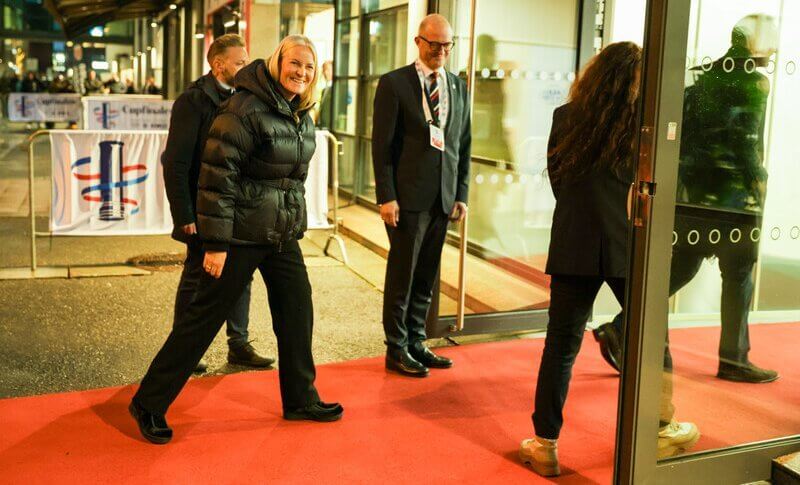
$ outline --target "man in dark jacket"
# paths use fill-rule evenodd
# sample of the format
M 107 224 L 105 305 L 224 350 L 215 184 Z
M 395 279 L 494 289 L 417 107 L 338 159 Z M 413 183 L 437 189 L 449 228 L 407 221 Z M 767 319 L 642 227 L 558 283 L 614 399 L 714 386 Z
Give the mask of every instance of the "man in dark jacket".
M 452 366 L 450 359 L 436 355 L 424 345 L 426 317 L 430 306 L 434 281 L 438 272 L 449 219 L 460 222 L 466 216 L 471 142 L 469 105 L 466 84 L 443 67 L 453 46 L 453 30 L 442 15 L 432 14 L 421 22 L 416 40 L 420 58 L 414 63 L 383 75 L 377 87 L 374 105 L 372 151 L 377 199 L 390 241 L 383 305 L 383 322 L 387 345 L 386 368 L 404 375 L 426 377 L 430 368 L 448 368 Z
M 34 72 L 29 71 L 26 75 L 25 79 L 21 82 L 21 92 L 26 93 L 33 93 L 44 92 L 45 90 L 43 83 L 37 78 Z
M 162 156 L 166 189 L 174 225 L 172 237 L 187 244 L 187 256 L 176 296 L 174 324 L 180 320 L 179 316 L 185 312 L 202 280 L 204 273 L 202 265 L 204 254 L 202 244 L 197 237 L 196 216 L 197 186 L 203 151 L 209 130 L 220 105 L 233 95 L 234 75 L 249 62 L 243 39 L 237 35 L 231 34 L 219 37 L 210 46 L 207 57 L 212 68 L 210 72 L 193 83 L 176 100 L 173 105 L 169 133 L 166 148 Z M 227 320 L 228 363 L 257 367 L 269 367 L 275 360 L 258 354 L 248 340 L 250 288 L 248 284 Z M 202 359 L 197 367 L 197 371 L 204 371 L 207 365 Z
M 670 279 L 670 297 L 687 285 L 698 273 L 704 260 L 713 257 L 718 259 L 722 283 L 720 310 L 721 326 L 717 377 L 724 380 L 749 383 L 769 383 L 780 377 L 775 370 L 759 368 L 748 359 L 750 347 L 748 318 L 754 290 L 753 270 L 758 258 L 761 226 L 766 193 L 767 172 L 763 165 L 765 123 L 770 85 L 768 78 L 755 69 L 766 66 L 775 49 L 777 33 L 773 18 L 763 15 L 750 15 L 740 20 L 732 30 L 730 48 L 722 58 L 712 63 L 691 69 L 695 75 L 695 82 L 685 89 L 676 210 Z M 621 355 L 622 317 L 620 313 L 612 323 L 605 324 L 594 331 L 606 361 L 619 370 Z

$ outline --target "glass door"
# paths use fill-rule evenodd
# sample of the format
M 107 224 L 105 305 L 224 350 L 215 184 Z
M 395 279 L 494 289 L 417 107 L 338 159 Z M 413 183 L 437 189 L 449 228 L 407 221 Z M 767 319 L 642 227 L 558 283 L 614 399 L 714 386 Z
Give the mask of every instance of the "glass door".
M 800 57 L 800 33 L 793 27 L 800 18 L 800 3 L 781 0 L 653 0 L 649 3 L 639 168 L 633 208 L 635 222 L 625 358 L 620 408 L 616 475 L 617 483 L 741 483 L 770 479 L 770 460 L 800 448 L 800 369 L 796 349 L 800 336 L 800 217 L 794 207 L 800 150 L 793 138 L 799 130 L 800 76 L 795 74 Z
M 546 172 L 547 143 L 554 109 L 565 103 L 581 61 L 586 58 L 585 23 L 594 26 L 595 17 L 586 15 L 595 5 L 578 0 L 555 2 L 543 0 L 451 0 L 439 3 L 439 11 L 451 20 L 454 30 L 455 47 L 450 56 L 448 69 L 469 81 L 472 94 L 472 158 L 470 168 L 469 214 L 464 261 L 466 279 L 462 290 L 467 323 L 459 331 L 456 320 L 459 299 L 460 227 L 452 226 L 443 254 L 440 285 L 442 294 L 435 331 L 429 327 L 429 334 L 436 336 L 545 329 L 549 302 L 549 277 L 545 272 L 551 224 L 555 201 Z M 615 313 L 620 309 L 609 291 L 601 296 L 597 307 L 607 313 Z

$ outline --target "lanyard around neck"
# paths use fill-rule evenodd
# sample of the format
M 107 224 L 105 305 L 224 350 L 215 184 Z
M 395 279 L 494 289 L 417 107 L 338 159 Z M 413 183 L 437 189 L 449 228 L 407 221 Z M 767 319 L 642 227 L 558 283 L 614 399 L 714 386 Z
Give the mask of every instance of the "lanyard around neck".
M 430 102 L 428 92 L 425 85 L 425 76 L 418 63 L 415 66 L 420 82 L 422 93 L 422 104 L 423 110 L 426 120 L 427 124 L 433 124 L 437 126 L 439 125 L 439 119 L 434 120 L 430 106 Z

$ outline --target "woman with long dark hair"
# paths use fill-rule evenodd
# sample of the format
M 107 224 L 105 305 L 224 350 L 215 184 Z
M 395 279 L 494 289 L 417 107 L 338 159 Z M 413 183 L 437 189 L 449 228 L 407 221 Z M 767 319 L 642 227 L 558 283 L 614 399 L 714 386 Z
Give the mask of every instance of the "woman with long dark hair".
M 199 235 L 203 242 L 205 278 L 186 312 L 180 315 L 170 335 L 151 365 L 129 407 L 144 437 L 154 443 L 167 443 L 173 436 L 164 416 L 218 331 L 257 268 L 265 281 L 278 346 L 280 387 L 284 420 L 336 421 L 342 416 L 343 408 L 337 403 L 322 403 L 314 385 L 316 372 L 312 354 L 313 313 L 310 284 L 298 240 L 306 229 L 306 212 L 303 186 L 315 148 L 314 124 L 308 113 L 314 103 L 315 87 L 318 78 L 316 50 L 310 40 L 303 36 L 293 35 L 284 38 L 269 60 L 257 60 L 240 70 L 235 77 L 237 91 L 221 109 L 210 129 L 201 167 L 197 205 Z
M 555 110 L 548 148 L 548 172 L 556 201 L 546 271 L 551 277 L 551 296 L 547 333 L 537 383 L 533 421 L 537 437 L 521 442 L 520 458 L 542 476 L 551 476 L 560 474 L 557 452 L 557 441 L 563 422 L 562 411 L 566 398 L 573 365 L 581 344 L 594 301 L 603 282 L 608 284 L 620 304 L 624 303 L 627 268 L 627 238 L 628 232 L 627 195 L 633 179 L 633 150 L 638 120 L 638 101 L 642 57 L 641 48 L 630 41 L 610 44 L 590 61 L 571 88 L 568 103 Z M 673 409 L 669 403 L 662 411 L 664 445 L 684 449 L 694 444 L 699 436 L 696 427 L 690 423 L 677 423 L 672 418 Z

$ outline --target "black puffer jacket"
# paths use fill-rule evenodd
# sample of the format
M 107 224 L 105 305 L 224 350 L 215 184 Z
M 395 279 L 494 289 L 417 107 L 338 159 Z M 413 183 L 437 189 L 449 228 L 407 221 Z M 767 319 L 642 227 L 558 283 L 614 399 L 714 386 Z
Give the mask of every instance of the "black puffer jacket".
M 199 190 L 197 204 L 199 233 L 207 250 L 226 250 L 230 244 L 248 245 L 257 244 L 278 245 L 283 242 L 301 238 L 307 226 L 303 183 L 307 177 L 309 162 L 316 148 L 313 122 L 306 111 L 296 112 L 296 103 L 289 103 L 278 91 L 277 86 L 268 73 L 265 61 L 259 59 L 242 69 L 235 78 L 237 93 L 222 106 L 210 129 L 204 152 L 199 182 Z

